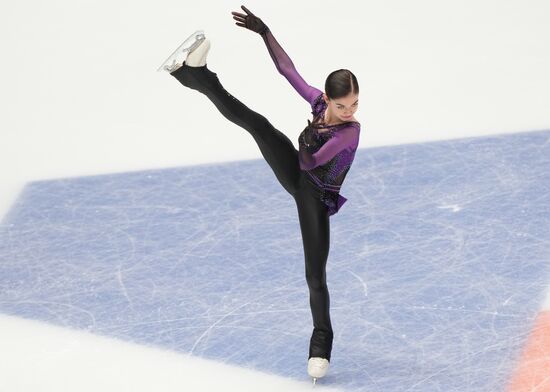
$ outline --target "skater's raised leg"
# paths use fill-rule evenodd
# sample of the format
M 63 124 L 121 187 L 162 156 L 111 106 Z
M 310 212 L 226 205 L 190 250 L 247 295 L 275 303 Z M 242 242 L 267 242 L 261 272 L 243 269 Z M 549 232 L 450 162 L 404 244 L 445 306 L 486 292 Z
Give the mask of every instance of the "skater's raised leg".
M 278 130 L 262 115 L 250 109 L 226 90 L 219 81 L 217 74 L 208 69 L 206 62 L 206 56 L 209 48 L 210 40 L 206 39 L 192 52 L 187 57 L 183 65 L 170 73 L 182 84 L 187 87 L 198 91 L 207 96 L 214 104 L 222 115 L 232 122 L 248 131 L 256 142 L 265 160 L 272 169 L 278 180 L 287 192 L 293 195 L 297 191 L 300 175 L 300 171 L 297 151 L 288 137 Z

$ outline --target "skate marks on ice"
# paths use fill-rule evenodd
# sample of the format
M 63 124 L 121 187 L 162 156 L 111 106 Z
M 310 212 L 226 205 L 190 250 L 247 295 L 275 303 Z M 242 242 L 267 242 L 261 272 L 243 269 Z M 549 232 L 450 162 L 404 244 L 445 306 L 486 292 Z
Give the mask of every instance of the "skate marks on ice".
M 295 206 L 262 159 L 239 162 L 35 182 L 28 184 L 0 227 L 0 312 L 219 361 L 301 380 L 308 380 L 306 369 L 311 320 L 304 273 L 302 245 Z M 331 246 L 327 272 L 335 337 L 330 372 L 316 383 L 352 391 L 429 391 L 504 390 L 539 309 L 549 280 L 550 132 L 545 131 L 359 150 L 341 193 L 351 201 L 331 221 Z

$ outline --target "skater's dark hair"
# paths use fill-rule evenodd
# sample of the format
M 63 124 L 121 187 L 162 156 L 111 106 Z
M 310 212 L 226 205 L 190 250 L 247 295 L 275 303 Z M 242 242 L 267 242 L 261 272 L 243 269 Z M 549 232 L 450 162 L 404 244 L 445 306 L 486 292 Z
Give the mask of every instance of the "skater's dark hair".
M 330 73 L 327 78 L 325 82 L 325 92 L 329 99 L 336 99 L 344 97 L 350 94 L 359 94 L 359 87 L 357 79 L 353 73 L 347 69 L 340 69 Z

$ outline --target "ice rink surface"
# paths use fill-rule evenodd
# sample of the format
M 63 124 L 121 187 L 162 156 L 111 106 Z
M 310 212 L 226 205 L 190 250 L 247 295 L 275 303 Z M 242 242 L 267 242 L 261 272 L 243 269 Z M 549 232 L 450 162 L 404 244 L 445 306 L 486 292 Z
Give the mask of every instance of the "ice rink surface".
M 249 161 L 30 182 L 0 225 L 0 313 L 12 315 L 205 359 L 303 381 L 311 323 L 300 233 L 293 199 L 281 188 L 264 160 Z M 331 220 L 331 249 L 327 270 L 335 339 L 331 368 L 322 385 L 346 391 L 504 391 L 543 302 L 550 277 L 549 252 L 550 226 L 550 131 L 533 132 L 363 149 L 359 149 L 352 169 L 341 192 L 349 200 Z

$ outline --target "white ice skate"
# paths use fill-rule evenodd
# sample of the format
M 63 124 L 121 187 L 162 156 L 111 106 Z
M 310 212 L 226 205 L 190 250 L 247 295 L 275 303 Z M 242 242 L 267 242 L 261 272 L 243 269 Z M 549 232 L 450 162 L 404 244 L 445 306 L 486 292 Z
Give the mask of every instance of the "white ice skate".
M 185 64 L 191 67 L 201 67 L 206 65 L 206 60 L 210 47 L 210 39 L 206 38 L 194 49 L 190 51 L 185 61 Z
M 327 359 L 318 357 L 311 357 L 308 361 L 308 373 L 313 379 L 313 385 L 315 385 L 318 378 L 324 377 L 327 371 L 329 366 L 329 362 Z
M 187 56 L 197 48 L 206 38 L 203 30 L 197 30 L 186 39 L 161 65 L 156 71 L 165 71 L 172 72 L 181 67 Z

